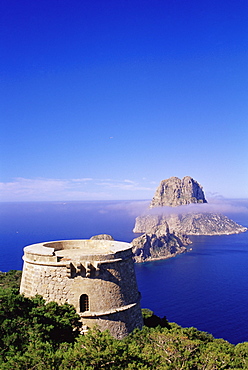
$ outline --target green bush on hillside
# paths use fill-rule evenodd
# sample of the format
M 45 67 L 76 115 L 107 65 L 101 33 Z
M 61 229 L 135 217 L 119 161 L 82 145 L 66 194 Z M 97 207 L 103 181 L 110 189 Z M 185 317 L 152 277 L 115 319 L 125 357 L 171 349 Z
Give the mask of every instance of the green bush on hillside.
M 72 343 L 79 334 L 80 326 L 81 328 L 80 318 L 76 313 L 75 308 L 69 304 L 59 305 L 54 302 L 45 304 L 45 300 L 40 296 L 36 296 L 30 299 L 20 295 L 17 289 L 5 288 L 0 288 L 0 356 L 3 360 L 17 352 L 24 353 L 28 348 L 31 342 L 39 341 L 43 343 L 50 343 L 55 350 L 62 342 Z
M 23 271 L 15 270 L 10 270 L 7 272 L 1 272 L 0 270 L 0 287 L 5 288 L 15 288 L 19 289 L 21 280 L 22 272 Z
M 68 304 L 62 305 L 52 302 L 46 304 L 43 298 L 39 296 L 29 299 L 19 294 L 17 289 L 9 288 L 7 282 L 4 288 L 0 286 L 0 370 L 9 370 L 91 370 L 107 369 L 135 370 L 163 370 L 189 370 L 248 369 L 248 342 L 242 343 L 235 346 L 222 339 L 216 339 L 211 335 L 193 328 L 183 328 L 173 322 L 163 328 L 161 323 L 155 327 L 144 326 L 142 330 L 136 329 L 128 336 L 122 340 L 118 340 L 112 337 L 108 331 L 101 332 L 96 328 L 92 330 L 85 336 L 79 335 L 80 325 L 79 317 L 76 313 L 74 307 Z M 143 315 L 145 319 L 158 318 L 151 310 L 143 309 Z M 16 274 L 10 272 L 10 280 Z

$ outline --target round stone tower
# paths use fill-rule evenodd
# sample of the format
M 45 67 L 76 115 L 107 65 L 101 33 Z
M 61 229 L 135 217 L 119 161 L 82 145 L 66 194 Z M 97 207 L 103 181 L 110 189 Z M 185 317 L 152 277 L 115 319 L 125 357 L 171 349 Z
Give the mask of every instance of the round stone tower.
M 108 329 L 113 336 L 120 339 L 127 335 L 136 327 L 141 328 L 143 324 L 140 306 L 140 295 L 137 288 L 136 278 L 134 268 L 131 245 L 127 243 L 108 240 L 65 240 L 34 244 L 24 248 L 24 264 L 20 292 L 26 296 L 31 297 L 37 294 L 42 295 L 47 302 L 52 301 L 62 304 L 66 302 L 73 305 L 80 316 L 85 330 L 96 325 L 102 330 Z

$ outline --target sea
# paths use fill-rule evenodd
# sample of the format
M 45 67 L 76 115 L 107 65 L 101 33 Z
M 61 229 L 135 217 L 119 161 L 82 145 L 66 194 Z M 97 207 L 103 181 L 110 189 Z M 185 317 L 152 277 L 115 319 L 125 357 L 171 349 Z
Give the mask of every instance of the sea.
M 210 333 L 217 338 L 222 338 L 234 344 L 248 341 L 248 232 L 238 234 L 219 236 L 191 236 L 192 243 L 188 252 L 169 259 L 135 264 L 138 287 L 142 297 L 141 302 L 142 308 L 149 308 L 156 314 L 184 327 L 195 327 L 200 330 Z M 70 239 L 87 239 L 94 235 L 101 234 L 111 234 L 115 240 L 129 242 L 137 235 L 132 232 L 135 221 L 145 203 L 140 201 L 81 201 L 79 202 L 20 202 L 0 203 L 0 271 L 6 272 L 12 269 L 21 270 L 23 263 L 22 259 L 24 246 L 40 242 Z M 241 225 L 248 227 L 248 199 L 236 200 L 237 208 L 231 207 L 232 213 L 225 214 Z

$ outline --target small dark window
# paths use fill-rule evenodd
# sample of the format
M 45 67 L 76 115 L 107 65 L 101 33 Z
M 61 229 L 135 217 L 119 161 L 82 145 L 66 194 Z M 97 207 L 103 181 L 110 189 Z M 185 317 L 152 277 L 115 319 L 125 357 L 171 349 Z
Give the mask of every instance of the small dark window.
M 80 312 L 90 311 L 89 310 L 89 300 L 88 295 L 84 294 L 83 293 L 80 297 Z

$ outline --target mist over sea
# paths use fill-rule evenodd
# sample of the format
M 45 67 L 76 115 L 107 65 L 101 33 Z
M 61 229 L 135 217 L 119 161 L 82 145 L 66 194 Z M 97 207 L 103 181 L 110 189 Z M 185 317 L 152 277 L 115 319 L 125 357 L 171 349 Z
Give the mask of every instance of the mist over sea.
M 208 331 L 216 337 L 221 337 L 235 344 L 244 341 L 248 341 L 248 232 L 239 234 L 226 236 L 200 236 L 190 237 L 193 242 L 189 247 L 193 250 L 172 259 L 136 264 L 138 286 L 142 296 L 141 307 L 151 308 L 158 316 L 166 316 L 169 321 L 173 321 L 183 326 L 194 326 L 201 330 Z M 136 236 L 132 232 L 135 220 L 147 204 L 147 202 L 110 201 L 82 202 L 38 202 L 0 203 L 0 271 L 6 271 L 13 269 L 22 269 L 22 261 L 23 249 L 26 245 L 46 241 L 69 239 L 87 239 L 94 235 L 104 233 L 112 235 L 117 240 L 129 242 Z M 220 209 L 225 209 L 225 215 L 244 226 L 248 227 L 248 199 L 231 201 L 224 203 L 224 207 L 219 203 Z

